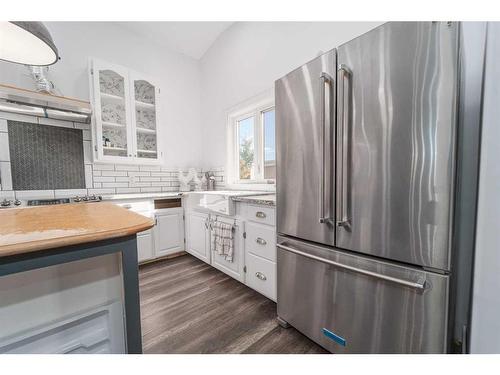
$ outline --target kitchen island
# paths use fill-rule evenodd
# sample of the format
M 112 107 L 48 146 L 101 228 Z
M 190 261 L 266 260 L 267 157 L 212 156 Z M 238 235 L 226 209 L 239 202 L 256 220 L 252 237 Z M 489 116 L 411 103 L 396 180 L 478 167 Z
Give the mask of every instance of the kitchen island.
M 124 326 L 124 346 L 127 353 L 142 353 L 138 280 L 137 249 L 136 234 L 153 226 L 153 220 L 109 203 L 82 203 L 62 205 L 0 210 L 0 291 L 10 297 L 16 293 L 5 286 L 11 284 L 21 291 L 22 283 L 9 283 L 7 278 L 24 272 L 77 262 L 112 254 L 119 254 L 121 258 L 120 273 L 122 280 L 123 312 L 125 317 Z M 4 347 L 7 352 L 25 339 L 26 333 L 22 332 L 15 336 L 15 340 L 10 337 L 0 339 L 0 347 Z M 78 285 L 78 289 L 67 287 L 66 294 L 83 289 L 84 285 Z M 45 296 L 28 291 L 27 295 L 33 294 L 32 300 L 40 299 Z M 88 284 L 100 282 L 104 277 L 101 273 L 96 280 L 90 280 Z M 54 306 L 54 309 L 64 310 L 65 306 Z M 17 316 L 6 316 L 16 322 Z M 38 312 L 32 310 L 31 315 L 35 318 Z M 71 343 L 65 352 L 72 352 Z M 12 308 L 14 302 L 6 308 Z M 110 323 L 119 326 L 115 321 Z M 36 306 L 35 302 L 29 306 Z

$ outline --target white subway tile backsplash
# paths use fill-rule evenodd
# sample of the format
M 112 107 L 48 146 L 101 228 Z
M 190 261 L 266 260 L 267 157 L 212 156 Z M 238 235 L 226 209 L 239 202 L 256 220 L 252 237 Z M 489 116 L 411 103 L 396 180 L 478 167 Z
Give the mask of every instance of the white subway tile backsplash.
M 120 171 L 139 171 L 139 166 L 137 165 L 121 165 L 117 164 L 116 166 L 115 164 L 115 170 Z
M 102 187 L 102 183 L 98 182 L 94 182 L 93 185 L 94 188 L 100 188 Z
M 101 174 L 103 176 L 127 176 L 127 172 L 125 171 L 102 171 Z
M 128 183 L 126 182 L 103 182 L 102 185 L 103 188 L 115 188 L 122 187 L 120 188 L 128 187 Z
M 102 175 L 102 171 L 93 169 L 93 176 L 100 176 Z
M 93 165 L 88 164 L 84 166 L 85 170 L 85 180 L 86 188 L 92 188 L 93 186 L 92 166 Z
M 93 180 L 95 181 L 93 182 L 115 182 L 115 178 L 114 177 L 110 177 L 94 176 Z
M 161 192 L 162 190 L 162 188 L 160 187 L 143 187 L 139 189 L 142 191 L 140 192 Z
M 38 123 L 42 125 L 46 125 L 62 127 L 69 128 L 74 128 L 74 123 L 69 121 L 58 120 L 54 119 L 46 118 L 39 118 Z
M 161 167 L 159 166 L 145 166 L 141 165 L 140 167 L 139 165 L 139 170 L 142 171 L 160 171 L 161 169 Z
M 3 119 L 0 119 L 0 132 L 6 132 L 8 131 L 7 120 Z
M 169 183 L 167 182 L 151 182 L 151 186 L 157 187 L 158 186 L 169 186 Z
M 10 161 L 9 142 L 8 133 L 4 132 L 0 132 L 0 161 Z
M 25 190 L 23 191 L 17 191 L 15 192 L 16 198 L 21 200 L 38 199 L 53 199 L 54 197 L 54 190 Z
M 137 182 L 131 185 L 133 187 L 147 187 L 151 186 L 151 183 L 149 182 Z
M 140 181 L 143 182 L 154 182 L 152 181 L 156 182 L 161 181 L 161 178 L 159 177 L 140 177 Z
M 54 190 L 54 197 L 57 198 L 68 198 L 78 196 L 83 196 L 87 195 L 87 189 L 61 189 L 59 190 Z
M 13 190 L 12 181 L 10 162 L 0 162 L 0 176 L 1 190 Z
M 0 190 L 0 200 L 4 200 L 5 199 L 9 200 L 13 200 L 15 199 L 15 195 L 14 191 L 10 190 L 11 191 L 4 191 Z
M 84 160 L 84 163 L 92 163 L 92 146 L 90 141 L 83 141 Z
M 135 172 L 136 171 L 132 172 L 128 172 L 128 175 L 131 176 L 150 176 L 150 172 L 144 172 L 146 171 L 139 172 Z
M 156 177 L 169 177 L 170 175 L 170 173 L 168 172 L 151 172 L 151 176 Z
M 100 188 L 98 189 L 94 188 L 92 189 L 88 189 L 88 193 L 90 194 L 103 195 L 115 194 L 115 189 L 113 188 Z
M 124 176 L 126 177 L 117 176 L 119 177 L 115 177 L 115 181 L 118 182 L 125 182 L 130 183 L 130 181 L 132 177 Z
M 83 140 L 86 141 L 91 141 L 92 139 L 90 130 L 83 130 L 82 132 Z
M 116 191 L 117 194 L 123 194 L 136 193 L 140 193 L 140 188 L 134 188 L 128 187 L 126 188 L 117 188 Z
M 112 164 L 94 164 L 93 167 L 94 170 L 111 170 L 115 170 L 115 166 Z

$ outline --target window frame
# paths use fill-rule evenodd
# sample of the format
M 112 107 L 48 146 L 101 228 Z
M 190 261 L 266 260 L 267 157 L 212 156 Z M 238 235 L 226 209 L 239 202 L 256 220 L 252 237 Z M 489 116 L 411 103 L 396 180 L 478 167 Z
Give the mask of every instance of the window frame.
M 226 160 L 227 184 L 230 187 L 249 187 L 250 184 L 255 188 L 266 190 L 274 190 L 275 179 L 264 179 L 264 162 L 265 158 L 264 141 L 264 112 L 275 109 L 274 92 L 270 90 L 256 97 L 250 99 L 234 107 L 228 111 L 227 120 L 227 156 Z M 249 118 L 254 116 L 254 164 L 252 169 L 253 175 L 251 179 L 239 179 L 239 121 Z

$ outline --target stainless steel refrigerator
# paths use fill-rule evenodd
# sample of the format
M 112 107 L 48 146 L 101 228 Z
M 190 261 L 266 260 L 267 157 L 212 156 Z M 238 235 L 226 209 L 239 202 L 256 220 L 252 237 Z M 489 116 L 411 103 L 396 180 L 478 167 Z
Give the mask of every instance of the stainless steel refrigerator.
M 466 339 L 470 274 L 474 220 L 481 81 L 485 29 L 483 24 L 465 25 L 448 22 L 391 22 L 383 25 L 318 57 L 275 82 L 277 155 L 278 315 L 282 325 L 290 324 L 330 351 L 336 353 L 445 353 L 453 350 L 454 341 L 459 342 L 459 350 L 466 351 Z M 465 223 L 462 215 L 472 215 Z

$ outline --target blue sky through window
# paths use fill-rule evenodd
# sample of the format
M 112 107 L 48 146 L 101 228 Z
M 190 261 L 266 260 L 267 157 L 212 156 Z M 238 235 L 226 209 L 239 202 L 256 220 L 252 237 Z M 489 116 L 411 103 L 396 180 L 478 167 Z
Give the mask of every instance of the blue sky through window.
M 275 161 L 275 111 L 271 110 L 263 113 L 264 119 L 264 157 L 265 161 Z

